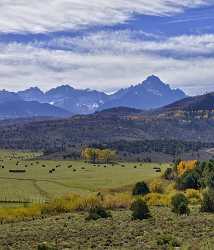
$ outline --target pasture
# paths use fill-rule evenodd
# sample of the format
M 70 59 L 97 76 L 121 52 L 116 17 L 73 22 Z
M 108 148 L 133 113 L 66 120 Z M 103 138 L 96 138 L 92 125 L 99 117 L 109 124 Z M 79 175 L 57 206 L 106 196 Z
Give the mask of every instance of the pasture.
M 0 155 L 0 206 L 23 203 L 26 202 L 43 202 L 54 197 L 62 195 L 70 192 L 79 193 L 86 193 L 102 191 L 117 191 L 127 189 L 138 181 L 149 180 L 159 176 L 168 166 L 168 164 L 146 163 L 130 163 L 104 164 L 91 164 L 80 161 L 71 161 L 41 160 L 39 153 L 25 152 L 16 152 L 1 150 Z M 154 168 L 160 168 L 162 172 L 159 172 Z

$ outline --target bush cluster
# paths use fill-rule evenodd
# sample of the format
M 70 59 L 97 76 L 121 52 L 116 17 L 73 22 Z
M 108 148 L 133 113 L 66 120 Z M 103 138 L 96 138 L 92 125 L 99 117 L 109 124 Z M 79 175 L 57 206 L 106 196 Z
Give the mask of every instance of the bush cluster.
M 139 200 L 134 201 L 131 206 L 132 214 L 132 219 L 134 220 L 138 219 L 139 220 L 147 219 L 151 217 L 150 211 L 148 207 L 148 206 L 144 200 L 140 199 L 137 199 Z
M 40 244 L 39 244 L 37 248 L 39 250 L 57 250 L 57 248 L 52 245 L 49 244 L 45 242 Z
M 101 206 L 99 206 L 97 207 L 91 208 L 89 211 L 89 213 L 86 219 L 87 220 L 97 220 L 103 218 L 103 219 L 107 218 L 112 217 L 111 213 L 106 210 L 106 209 Z
M 149 193 L 150 191 L 148 185 L 143 181 L 141 182 L 136 183 L 136 185 L 134 186 L 132 194 L 135 195 L 145 195 Z
M 173 248 L 173 249 L 177 247 L 177 248 L 180 247 L 180 243 L 174 238 L 170 235 L 164 235 L 160 237 L 159 238 L 157 241 L 157 245 L 163 247 L 167 249 L 169 249 Z
M 173 196 L 171 201 L 172 209 L 173 212 L 179 215 L 189 215 L 190 211 L 188 207 L 188 200 L 185 196 L 184 194 L 180 193 L 179 193 L 174 196 Z
M 163 191 L 163 186 L 161 181 L 157 179 L 156 181 L 156 179 L 150 183 L 149 188 L 152 193 L 163 193 L 164 189 Z
M 214 188 L 214 160 L 209 160 L 211 161 L 199 162 L 197 163 L 195 168 L 186 171 L 176 179 L 176 187 L 178 190 L 195 189 L 206 188 L 206 187 L 210 188 Z
M 204 193 L 203 198 L 202 204 L 201 207 L 201 211 L 204 212 L 212 212 L 213 214 L 214 210 L 214 190 L 212 189 L 210 189 Z

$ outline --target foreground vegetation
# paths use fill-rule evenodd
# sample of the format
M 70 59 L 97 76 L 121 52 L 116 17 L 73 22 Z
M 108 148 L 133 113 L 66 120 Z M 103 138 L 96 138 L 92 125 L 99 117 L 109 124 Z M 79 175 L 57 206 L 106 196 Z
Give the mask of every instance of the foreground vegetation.
M 192 210 L 190 216 L 178 216 L 171 212 L 171 208 L 159 207 L 150 208 L 152 217 L 146 220 L 131 220 L 131 212 L 128 210 L 117 210 L 112 212 L 112 218 L 88 221 L 85 220 L 87 213 L 69 213 L 53 216 L 41 217 L 36 220 L 25 221 L 0 225 L 1 234 L 0 237 L 0 249 L 15 249 L 36 250 L 43 242 L 47 242 L 47 245 L 54 247 L 51 249 L 112 249 L 116 250 L 127 249 L 154 249 L 158 250 L 165 249 L 176 249 L 171 246 L 180 246 L 182 250 L 195 250 L 199 249 L 204 250 L 212 250 L 214 245 L 213 236 L 213 228 L 214 214 L 201 214 L 197 210 Z
M 76 162 L 65 161 L 61 162 L 38 160 L 39 154 L 17 152 L 9 153 L 2 150 L 1 167 L 0 171 L 2 181 L 17 181 L 25 184 L 26 190 L 31 182 L 42 195 L 47 198 L 46 202 L 32 204 L 23 201 L 24 206 L 15 208 L 0 208 L 0 229 L 6 232 L 1 237 L 6 237 L 10 239 L 10 249 L 36 249 L 40 250 L 79 249 L 182 249 L 213 249 L 214 239 L 213 230 L 214 208 L 214 161 L 199 162 L 195 160 L 189 161 L 178 160 L 174 165 L 170 164 L 134 163 L 119 164 L 112 161 L 115 156 L 113 152 L 88 149 L 84 153 L 85 162 L 80 161 Z M 56 194 L 56 187 L 52 189 L 55 195 L 50 195 L 49 188 L 44 189 L 38 184 L 43 183 L 52 183 L 67 187 L 69 192 Z M 8 249 L 8 243 L 1 238 L 0 243 L 0 249 Z M 20 235 L 23 240 L 19 241 Z

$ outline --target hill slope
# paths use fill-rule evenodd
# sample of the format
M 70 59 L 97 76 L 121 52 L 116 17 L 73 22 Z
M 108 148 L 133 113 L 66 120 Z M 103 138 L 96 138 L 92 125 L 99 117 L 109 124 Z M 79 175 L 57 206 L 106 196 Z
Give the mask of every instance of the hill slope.
M 74 144 L 78 145 L 82 144 L 101 143 L 110 143 L 122 140 L 130 141 L 161 140 L 174 140 L 187 141 L 210 142 L 214 142 L 214 103 L 211 102 L 207 107 L 204 103 L 209 103 L 211 94 L 197 97 L 189 98 L 161 109 L 159 109 L 149 112 L 133 109 L 120 107 L 102 111 L 91 115 L 80 115 L 65 119 L 32 122 L 26 123 L 20 123 L 16 125 L 0 126 L 0 138 L 1 136 L 0 147 L 28 148 L 33 149 L 57 149 L 63 150 L 70 147 Z M 197 103 L 197 110 L 192 110 L 194 103 Z M 192 103 L 189 107 L 185 103 Z M 203 102 L 199 103 L 201 99 Z
M 0 103 L 0 119 L 7 119 L 23 117 L 23 118 L 30 117 L 42 117 L 42 116 L 46 117 L 50 116 L 51 117 L 64 117 L 72 115 L 67 111 L 49 104 L 44 104 L 34 101 L 26 101 L 18 100 L 16 101 L 15 101 Z
M 194 97 L 189 97 L 178 101 L 174 103 L 168 105 L 163 108 L 163 110 L 185 110 L 189 111 L 210 110 L 210 111 L 214 109 L 214 92 L 203 95 Z

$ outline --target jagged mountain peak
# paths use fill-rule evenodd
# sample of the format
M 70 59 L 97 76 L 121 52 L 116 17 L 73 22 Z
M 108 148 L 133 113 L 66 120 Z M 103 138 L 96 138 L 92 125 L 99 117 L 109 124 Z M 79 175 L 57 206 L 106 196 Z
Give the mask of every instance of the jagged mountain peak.
M 157 76 L 155 75 L 152 75 L 148 76 L 144 82 L 161 82 L 162 83 L 161 79 Z
M 164 88 L 170 88 L 168 84 L 166 84 L 162 81 L 161 80 L 160 78 L 154 75 L 149 76 L 146 80 L 145 79 L 142 83 L 142 86 L 145 88 L 151 87 L 154 88 L 159 88 L 157 89 Z
M 74 91 L 75 89 L 71 86 L 69 84 L 65 84 L 63 85 L 58 86 L 55 88 L 53 88 L 47 91 L 46 93 L 47 95 L 55 93 L 67 94 Z
M 44 94 L 44 92 L 39 88 L 35 86 L 36 87 L 31 87 L 27 89 L 17 92 L 20 93 L 38 93 L 36 94 L 40 93 L 38 94 Z
M 105 103 L 103 108 L 110 108 L 115 107 L 122 106 L 140 109 L 151 109 L 160 107 L 169 104 L 186 97 L 185 93 L 181 90 L 177 89 L 177 90 L 173 89 L 167 84 L 163 82 L 155 75 L 151 75 L 144 81 L 137 85 L 133 86 L 133 85 L 128 88 L 120 90 L 114 94 L 109 102 Z
M 164 106 L 186 97 L 184 91 L 171 89 L 169 85 L 161 81 L 161 79 L 155 75 L 152 75 L 137 85 L 133 85 L 125 89 L 121 89 L 115 93 L 108 95 L 105 93 L 97 90 L 89 89 L 80 89 L 72 87 L 70 84 L 64 84 L 44 92 L 37 87 L 32 87 L 25 90 L 14 93 L 14 96 L 10 95 L 0 99 L 7 100 L 20 99 L 26 101 L 37 101 L 41 103 L 47 103 L 66 110 L 74 114 L 88 114 L 105 109 L 119 107 L 126 107 L 140 109 L 152 109 Z
M 17 93 L 20 97 L 22 99 L 26 101 L 34 101 L 45 102 L 44 96 L 44 92 L 40 89 L 37 87 L 31 87 L 27 89 L 22 91 L 17 92 Z

